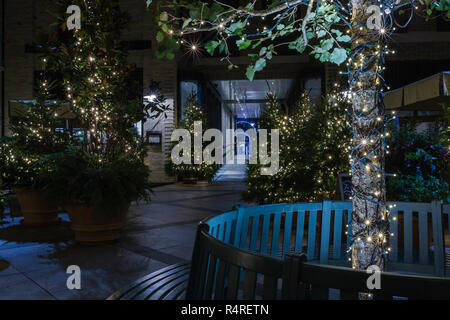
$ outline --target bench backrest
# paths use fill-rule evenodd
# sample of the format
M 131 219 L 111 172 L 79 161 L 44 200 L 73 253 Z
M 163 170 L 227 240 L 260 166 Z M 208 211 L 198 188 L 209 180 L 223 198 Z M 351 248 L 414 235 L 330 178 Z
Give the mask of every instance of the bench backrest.
M 323 300 L 335 299 L 338 300 L 354 300 L 359 299 L 359 293 L 365 293 L 370 294 L 372 299 L 377 300 L 406 299 L 441 299 L 450 300 L 450 279 L 446 278 L 431 277 L 397 274 L 386 272 L 381 272 L 379 284 L 382 289 L 377 289 L 369 290 L 367 284 L 368 279 L 371 275 L 364 271 L 341 267 L 319 264 L 307 263 L 305 255 L 291 254 L 287 254 L 284 263 L 284 271 L 283 284 L 286 283 L 283 287 L 283 296 L 287 299 L 300 299 Z
M 287 253 L 283 260 L 266 255 L 251 253 L 223 242 L 211 236 L 208 232 L 209 226 L 205 224 L 201 224 L 198 229 L 191 265 L 191 269 L 186 296 L 186 300 L 208 300 L 212 299 L 221 300 L 227 299 L 234 300 L 238 299 L 251 300 L 259 298 L 272 300 L 277 299 L 310 299 L 317 300 L 340 299 L 345 300 L 358 299 L 360 293 L 371 293 L 374 299 L 410 298 L 415 299 L 450 299 L 450 279 L 444 278 L 405 275 L 386 272 L 380 274 L 380 290 L 368 290 L 367 281 L 370 275 L 364 271 L 341 267 L 306 262 L 307 254 Z
M 191 265 L 191 269 L 186 296 L 186 300 L 208 300 L 212 299 L 219 300 L 227 299 L 232 300 L 238 299 L 251 300 L 255 299 L 256 291 L 257 287 L 261 286 L 261 298 L 273 300 L 277 298 L 279 280 L 282 276 L 283 260 L 267 256 L 257 255 L 226 244 L 214 238 L 208 234 L 209 225 L 205 224 L 200 224 L 198 228 L 194 250 Z M 258 275 L 264 275 L 262 282 Z
M 281 258 L 288 252 L 306 253 L 308 261 L 316 260 L 324 264 L 331 263 L 345 265 L 346 261 L 346 253 L 350 245 L 351 223 L 352 202 L 339 202 L 325 201 L 318 203 L 308 203 L 282 204 L 240 208 L 212 218 L 207 221 L 210 226 L 210 235 L 224 242 L 249 251 Z M 434 274 L 440 276 L 445 276 L 445 253 L 444 232 L 449 229 L 444 226 L 450 223 L 450 205 L 442 205 L 437 201 L 430 203 L 412 203 L 400 202 L 387 204 L 394 206 L 391 210 L 391 233 L 395 234 L 390 239 L 391 252 L 389 259 L 391 269 Z

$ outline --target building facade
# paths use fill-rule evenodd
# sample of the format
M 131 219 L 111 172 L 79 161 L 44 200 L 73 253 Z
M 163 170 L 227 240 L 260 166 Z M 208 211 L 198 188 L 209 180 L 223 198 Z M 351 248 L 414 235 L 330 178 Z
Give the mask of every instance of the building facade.
M 136 65 L 142 86 L 142 97 L 148 96 L 150 84 L 155 80 L 159 83 L 161 91 L 166 97 L 172 108 L 167 118 L 144 123 L 142 135 L 160 135 L 161 142 L 149 146 L 147 162 L 152 171 L 152 182 L 158 183 L 174 181 L 174 178 L 167 176 L 164 171 L 164 164 L 170 152 L 170 140 L 171 134 L 182 114 L 183 101 L 190 90 L 196 90 L 199 94 L 201 102 L 207 108 L 212 126 L 222 130 L 236 128 L 237 119 L 257 117 L 264 99 L 261 92 L 264 91 L 263 80 L 267 85 L 267 91 L 275 91 L 282 96 L 282 102 L 288 108 L 301 91 L 305 89 L 319 97 L 332 87 L 339 77 L 339 67 L 329 64 L 320 64 L 308 55 L 290 54 L 275 56 L 264 71 L 257 73 L 255 85 L 247 85 L 252 89 L 240 93 L 241 81 L 245 80 L 245 67 L 250 61 L 246 55 L 233 57 L 233 62 L 241 68 L 228 72 L 225 62 L 218 58 L 208 56 L 204 51 L 200 50 L 200 55 L 192 56 L 181 54 L 174 60 L 160 60 L 155 57 L 155 35 L 150 29 L 155 20 L 152 10 L 147 10 L 145 0 L 120 0 L 122 8 L 132 16 L 132 22 L 123 34 L 123 40 L 127 42 L 129 49 L 129 62 Z M 33 41 L 40 33 L 49 31 L 52 18 L 47 12 L 54 6 L 54 0 L 3 0 L 0 7 L 2 20 L 0 32 L 2 39 L 0 77 L 1 111 L 0 128 L 1 135 L 9 135 L 10 102 L 14 100 L 33 100 L 33 87 L 37 76 L 42 68 L 38 53 L 33 50 Z M 450 70 L 450 23 L 439 19 L 427 22 L 416 16 L 408 27 L 392 37 L 391 45 L 397 53 L 387 58 L 386 71 L 386 79 L 392 89 L 444 70 Z M 230 146 L 224 146 L 227 153 Z

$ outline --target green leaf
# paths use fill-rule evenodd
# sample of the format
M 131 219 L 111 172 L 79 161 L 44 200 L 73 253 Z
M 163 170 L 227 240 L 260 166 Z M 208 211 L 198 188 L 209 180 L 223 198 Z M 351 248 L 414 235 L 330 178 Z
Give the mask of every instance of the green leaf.
M 208 42 L 205 46 L 205 48 L 210 55 L 214 55 L 214 53 L 216 49 L 219 44 L 219 42 L 217 41 L 212 41 Z
M 238 45 L 239 50 L 244 50 L 246 49 L 251 45 L 252 41 L 250 40 L 240 40 L 236 41 L 236 43 L 237 47 Z
M 147 3 L 147 7 L 149 7 L 151 5 L 152 1 L 153 0 L 147 0 L 146 3 Z
M 326 31 L 324 30 L 320 30 L 318 33 L 317 38 L 321 38 L 325 36 L 326 35 Z
M 331 39 L 327 39 L 325 40 L 321 40 L 321 42 L 320 43 L 323 50 L 326 51 L 330 50 L 333 46 L 333 40 Z
M 189 19 L 184 19 L 183 26 L 182 24 L 182 29 L 186 28 L 192 20 L 191 18 L 187 18 Z
M 332 52 L 330 57 L 330 61 L 338 65 L 342 64 L 347 58 L 347 52 L 345 49 L 341 48 L 334 48 L 333 52 Z
M 190 10 L 189 13 L 189 17 L 192 19 L 200 19 L 201 15 L 200 11 L 198 9 L 196 10 Z
M 156 57 L 159 59 L 163 59 L 166 55 L 166 51 L 164 50 L 158 49 L 155 53 Z
M 267 52 L 267 47 L 262 47 L 259 54 L 260 56 L 264 56 Z
M 266 66 L 266 60 L 265 58 L 261 58 L 257 60 L 255 64 L 254 69 L 255 71 L 259 71 L 263 70 Z
M 336 29 L 332 29 L 331 32 L 332 33 L 336 34 L 337 37 L 339 37 L 343 34 L 342 33 L 341 31 Z
M 168 20 L 168 13 L 166 12 L 162 12 L 160 15 L 160 21 L 167 22 Z
M 219 53 L 225 53 L 223 52 L 227 53 L 226 50 L 226 45 L 223 41 L 222 43 L 220 43 L 219 49 Z
M 238 21 L 238 22 L 231 24 L 227 29 L 233 33 L 237 32 L 240 29 L 244 29 L 246 25 L 246 23 L 241 21 Z
M 158 31 L 156 37 L 157 42 L 161 42 L 164 41 L 164 33 L 162 31 Z
M 351 41 L 351 37 L 347 35 L 342 35 L 344 36 L 339 36 L 335 39 L 338 41 L 343 42 L 349 42 Z
M 255 73 L 255 71 L 253 65 L 249 65 L 247 68 L 246 74 L 247 78 L 251 81 L 253 81 Z
M 259 40 L 259 41 L 255 43 L 252 47 L 252 49 L 254 49 L 260 45 L 263 41 L 264 40 Z
M 173 52 L 169 51 L 166 53 L 166 57 L 170 60 L 173 60 L 175 58 L 175 54 Z

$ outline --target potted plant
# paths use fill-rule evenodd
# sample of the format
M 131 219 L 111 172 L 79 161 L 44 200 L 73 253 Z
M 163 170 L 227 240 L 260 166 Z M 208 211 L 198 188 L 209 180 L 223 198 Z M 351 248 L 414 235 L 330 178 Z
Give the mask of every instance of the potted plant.
M 69 136 L 66 132 L 59 130 L 61 120 L 56 116 L 59 105 L 46 101 L 40 91 L 35 102 L 22 105 L 22 114 L 11 122 L 12 138 L 3 138 L 0 144 L 0 156 L 3 166 L 1 174 L 1 189 L 12 189 L 16 195 L 24 218 L 21 222 L 24 226 L 46 226 L 60 222 L 57 204 L 49 200 L 46 190 L 47 185 L 42 175 L 50 169 L 47 164 L 41 160 L 48 155 L 63 150 L 69 140 Z
M 92 2 L 80 0 L 61 0 L 57 14 L 60 28 L 67 36 L 62 39 L 50 37 L 43 45 L 43 68 L 50 74 L 59 74 L 62 79 L 61 86 L 73 120 L 78 128 L 65 151 L 46 157 L 45 162 L 51 169 L 45 177 L 50 195 L 68 211 L 77 242 L 90 244 L 116 240 L 125 221 L 125 217 L 131 202 L 140 199 L 149 199 L 149 170 L 144 164 L 145 148 L 143 142 L 136 133 L 135 125 L 150 118 L 158 117 L 169 108 L 156 97 L 147 104 L 143 104 L 139 84 L 134 82 L 132 74 L 134 67 L 127 63 L 127 53 L 121 44 L 120 34 L 130 20 L 128 15 L 121 10 L 117 0 L 99 0 Z M 77 5 L 81 8 L 83 20 L 81 30 L 66 31 L 66 10 L 68 5 Z M 43 85 L 50 80 L 43 78 Z
M 87 244 L 111 241 L 117 239 L 120 231 L 124 225 L 126 214 L 132 201 L 141 199 L 148 200 L 151 189 L 149 181 L 150 170 L 143 163 L 141 159 L 132 153 L 122 155 L 110 161 L 106 161 L 97 155 L 90 154 L 81 149 L 70 148 L 63 153 L 53 155 L 47 159 L 54 171 L 48 173 L 48 180 L 52 195 L 68 212 L 71 222 L 71 227 L 75 232 L 76 241 Z

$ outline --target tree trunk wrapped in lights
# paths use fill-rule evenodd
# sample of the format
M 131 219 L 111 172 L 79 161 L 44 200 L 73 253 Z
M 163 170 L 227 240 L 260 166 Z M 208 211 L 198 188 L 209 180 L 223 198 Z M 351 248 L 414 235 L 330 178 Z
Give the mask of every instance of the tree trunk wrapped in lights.
M 350 63 L 349 81 L 352 93 L 352 111 L 353 149 L 351 157 L 353 193 L 352 232 L 353 237 L 352 254 L 352 267 L 358 269 L 366 269 L 372 265 L 377 265 L 381 270 L 385 270 L 385 259 L 388 216 L 385 208 L 386 202 L 384 169 L 384 143 L 383 139 L 384 129 L 384 114 L 380 98 L 381 83 L 378 72 L 380 67 L 380 42 L 376 31 L 368 29 L 365 23 L 370 18 L 369 9 L 375 2 L 371 0 L 352 0 L 352 19 L 353 23 L 352 34 L 352 52 Z

